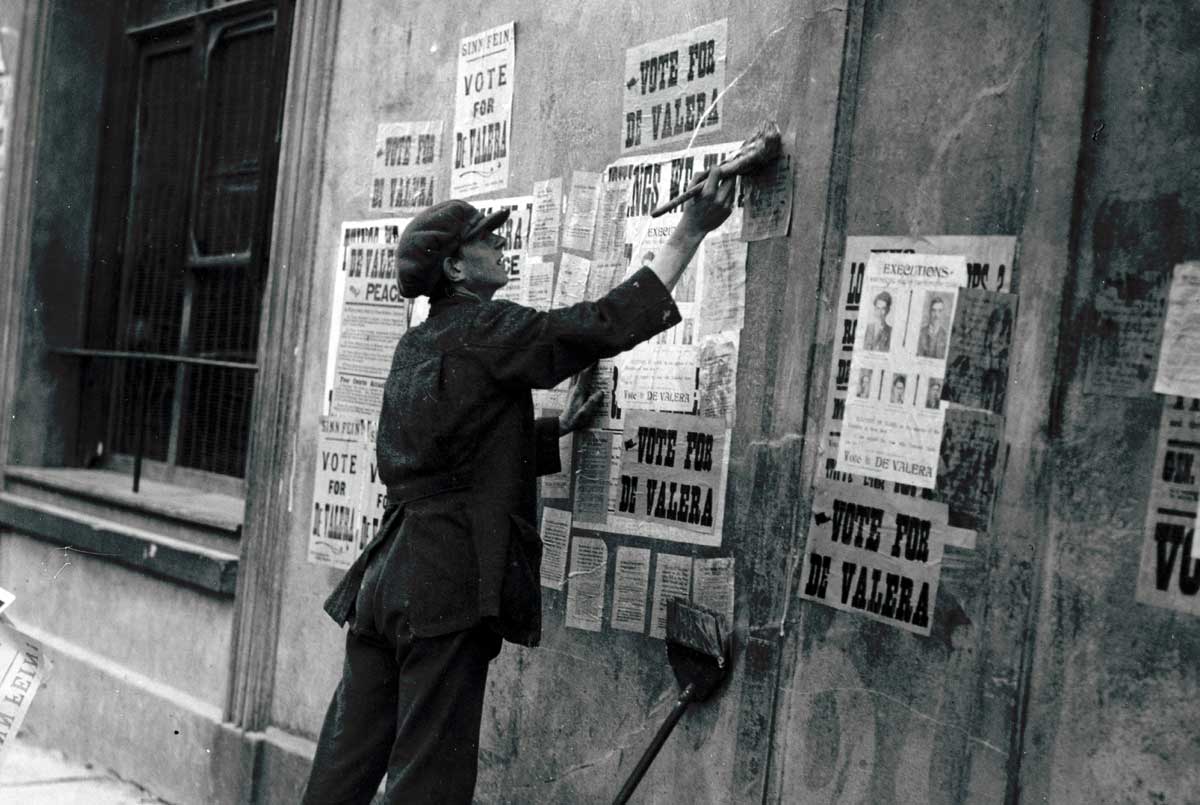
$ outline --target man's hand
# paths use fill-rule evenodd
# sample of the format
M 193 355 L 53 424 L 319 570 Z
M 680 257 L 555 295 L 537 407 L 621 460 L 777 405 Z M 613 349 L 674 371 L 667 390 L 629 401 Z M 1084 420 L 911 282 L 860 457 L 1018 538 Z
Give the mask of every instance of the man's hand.
M 559 432 L 560 436 L 587 426 L 595 416 L 602 404 L 604 395 L 601 390 L 589 395 L 587 390 L 591 387 L 597 365 L 593 364 L 576 376 L 569 394 L 566 409 L 559 417 Z
M 668 290 L 672 290 L 707 233 L 721 225 L 729 216 L 733 205 L 736 177 L 717 179 L 718 171 L 710 172 L 699 195 L 688 204 L 678 224 L 666 243 L 660 248 L 651 268 Z

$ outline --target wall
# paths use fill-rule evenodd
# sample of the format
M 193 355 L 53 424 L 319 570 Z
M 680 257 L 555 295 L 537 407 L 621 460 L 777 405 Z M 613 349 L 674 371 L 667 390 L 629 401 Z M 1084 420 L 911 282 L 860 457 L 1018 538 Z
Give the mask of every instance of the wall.
M 1152 400 L 1118 401 L 1083 393 L 1077 357 L 1098 266 L 1113 249 L 1111 216 L 1124 215 L 1123 258 L 1166 268 L 1195 245 L 1175 237 L 1194 221 L 1194 151 L 1197 35 L 1182 3 L 1088 4 L 1063 0 L 992 4 L 859 2 L 840 7 L 803 3 L 477 3 L 369 2 L 342 7 L 332 82 L 310 309 L 299 348 L 306 370 L 286 494 L 294 500 L 284 569 L 271 723 L 285 734 L 314 737 L 340 670 L 340 635 L 319 608 L 339 573 L 305 563 L 307 512 L 338 224 L 366 216 L 370 159 L 377 122 L 442 118 L 450 132 L 456 44 L 462 36 L 516 19 L 517 61 L 509 188 L 495 196 L 527 194 L 536 180 L 602 166 L 617 156 L 618 87 L 625 47 L 729 17 L 729 80 L 747 70 L 727 97 L 725 130 L 708 141 L 740 140 L 764 116 L 778 119 L 795 158 L 796 196 L 791 237 L 751 245 L 725 546 L 738 557 L 738 653 L 733 679 L 718 701 L 688 714 L 643 783 L 642 802 L 1185 802 L 1194 797 L 1196 758 L 1186 718 L 1196 697 L 1194 622 L 1132 602 L 1158 406 Z M 992 531 L 945 561 L 934 632 L 927 640 L 797 600 L 792 571 L 805 542 L 809 487 L 824 459 L 819 449 L 844 237 L 866 235 L 1014 234 L 1019 240 L 1014 290 L 1021 297 L 1007 426 L 1008 455 Z M 609 632 L 593 635 L 561 628 L 563 596 L 548 592 L 545 644 L 533 652 L 507 646 L 492 671 L 482 737 L 480 801 L 601 802 L 610 798 L 672 703 L 676 687 L 657 641 Z M 279 772 L 278 786 L 298 786 L 303 762 Z

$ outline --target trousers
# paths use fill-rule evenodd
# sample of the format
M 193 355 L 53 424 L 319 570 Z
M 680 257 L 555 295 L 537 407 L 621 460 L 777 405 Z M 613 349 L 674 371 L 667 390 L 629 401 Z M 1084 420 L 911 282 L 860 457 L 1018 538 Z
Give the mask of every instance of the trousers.
M 488 665 L 500 650 L 501 637 L 483 625 L 432 638 L 402 637 L 392 641 L 372 632 L 349 631 L 342 679 L 328 708 L 302 802 L 307 805 L 368 805 L 387 773 L 384 801 L 387 805 L 471 804 L 477 775 L 479 736 Z

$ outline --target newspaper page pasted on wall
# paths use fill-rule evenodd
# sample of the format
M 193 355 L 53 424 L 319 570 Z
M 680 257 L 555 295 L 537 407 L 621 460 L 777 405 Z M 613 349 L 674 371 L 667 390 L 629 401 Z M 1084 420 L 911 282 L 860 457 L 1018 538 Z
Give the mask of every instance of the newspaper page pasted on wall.
M 511 22 L 462 39 L 459 46 L 458 71 L 455 89 L 455 118 L 450 197 L 467 198 L 504 188 L 508 184 L 509 162 L 508 148 L 510 132 L 515 60 L 515 24 Z

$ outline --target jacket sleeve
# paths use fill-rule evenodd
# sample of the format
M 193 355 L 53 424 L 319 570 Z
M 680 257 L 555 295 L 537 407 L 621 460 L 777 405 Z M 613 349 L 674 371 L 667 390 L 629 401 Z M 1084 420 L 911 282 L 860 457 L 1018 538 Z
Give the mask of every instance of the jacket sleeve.
M 559 449 L 559 422 L 556 416 L 542 417 L 535 420 L 535 472 L 537 476 L 559 473 L 561 469 L 561 459 Z
M 544 312 L 506 302 L 483 305 L 462 346 L 477 358 L 499 382 L 530 388 L 551 388 L 597 360 L 625 351 L 680 322 L 681 316 L 667 289 L 650 269 L 644 267 L 599 300 L 581 302 L 571 306 Z

